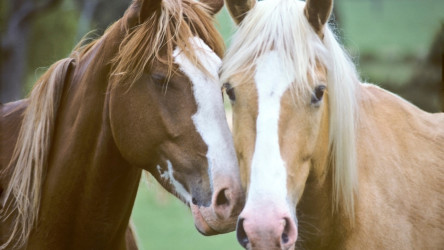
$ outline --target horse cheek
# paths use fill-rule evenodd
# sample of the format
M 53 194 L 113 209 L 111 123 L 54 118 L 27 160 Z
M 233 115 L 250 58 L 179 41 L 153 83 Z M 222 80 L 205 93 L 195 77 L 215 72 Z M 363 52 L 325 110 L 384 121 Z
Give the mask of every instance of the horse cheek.
M 163 132 L 161 128 L 160 120 L 152 110 L 154 109 L 154 102 L 146 95 L 147 91 L 142 91 L 141 87 L 136 83 L 127 92 L 124 90 L 117 90 L 117 88 L 126 88 L 124 87 L 117 87 L 111 93 L 109 107 L 110 125 L 115 143 L 122 155 L 130 164 L 141 167 L 145 167 L 149 164 L 153 164 L 154 160 L 155 145 L 158 145 L 162 137 Z M 132 98 L 126 98 L 129 94 Z

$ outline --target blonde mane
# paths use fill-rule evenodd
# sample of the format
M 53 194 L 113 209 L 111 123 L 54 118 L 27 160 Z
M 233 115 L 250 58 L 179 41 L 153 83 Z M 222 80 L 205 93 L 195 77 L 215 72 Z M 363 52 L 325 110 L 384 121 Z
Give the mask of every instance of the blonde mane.
M 5 191 L 4 203 L 0 211 L 1 219 L 4 222 L 13 212 L 17 212 L 17 216 L 12 223 L 12 231 L 10 236 L 4 244 L 0 246 L 0 249 L 4 249 L 13 242 L 15 246 L 20 247 L 25 242 L 29 235 L 34 224 L 37 220 L 41 196 L 41 185 L 44 178 L 45 168 L 48 158 L 48 152 L 50 148 L 52 139 L 52 132 L 54 128 L 55 118 L 63 89 L 64 82 L 70 65 L 75 62 L 75 58 L 67 58 L 54 63 L 45 74 L 40 77 L 29 96 L 28 106 L 24 113 L 23 120 L 11 160 L 7 168 L 1 174 L 3 175 L 13 167 L 12 175 L 8 186 Z M 13 239 L 15 235 L 19 235 L 17 239 Z
M 122 22 L 118 21 L 109 28 L 102 37 L 85 45 L 83 40 L 76 46 L 70 57 L 61 60 L 53 64 L 44 75 L 42 75 L 35 85 L 28 98 L 28 105 L 24 113 L 23 120 L 11 160 L 6 169 L 1 172 L 2 175 L 11 172 L 11 180 L 4 192 L 5 198 L 0 211 L 1 221 L 5 221 L 16 212 L 16 217 L 12 219 L 12 227 L 10 235 L 0 249 L 4 249 L 10 246 L 19 247 L 23 246 L 29 237 L 30 233 L 38 218 L 41 196 L 41 191 L 51 144 L 54 125 L 66 75 L 71 64 L 79 61 L 82 57 L 96 46 L 100 46 L 100 41 L 105 38 L 113 30 L 122 28 Z M 126 33 L 116 57 L 110 62 L 113 71 L 110 76 L 115 84 L 125 82 L 132 84 L 149 68 L 155 59 L 168 66 L 168 74 L 173 74 L 173 63 L 172 54 L 177 45 L 195 64 L 205 72 L 205 68 L 199 62 L 193 47 L 190 43 L 190 37 L 199 36 L 217 55 L 222 56 L 224 51 L 223 40 L 213 24 L 213 18 L 210 14 L 209 8 L 204 4 L 193 0 L 170 0 L 162 2 L 161 11 L 134 28 L 126 29 Z M 163 49 L 166 53 L 165 57 L 161 55 Z
M 354 216 L 354 199 L 357 189 L 357 176 L 355 136 L 357 116 L 357 108 L 356 95 L 359 79 L 354 65 L 347 54 L 339 44 L 329 25 L 325 27 L 323 40 L 316 34 L 308 22 L 303 10 L 306 3 L 292 0 L 269 0 L 257 2 L 254 8 L 250 10 L 241 24 L 232 41 L 231 47 L 227 51 L 222 68 L 221 82 L 225 83 L 231 75 L 246 77 L 254 70 L 255 62 L 259 56 L 270 50 L 276 51 L 283 60 L 283 64 L 287 66 L 287 75 L 293 79 L 293 94 L 296 99 L 313 90 L 309 83 L 316 78 L 316 66 L 318 62 L 326 67 L 328 76 L 329 128 L 330 162 L 333 169 L 333 204 L 336 211 L 340 206 L 353 222 Z

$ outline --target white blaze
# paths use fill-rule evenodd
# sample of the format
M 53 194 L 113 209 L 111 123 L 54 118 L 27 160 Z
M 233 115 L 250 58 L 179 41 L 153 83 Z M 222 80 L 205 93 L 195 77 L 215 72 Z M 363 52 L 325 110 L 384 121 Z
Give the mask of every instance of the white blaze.
M 287 191 L 286 189 L 287 177 L 285 165 L 280 153 L 278 126 L 279 121 L 281 97 L 290 86 L 292 81 L 289 79 L 284 71 L 285 67 L 275 51 L 271 51 L 261 56 L 256 65 L 255 80 L 258 96 L 258 114 L 256 126 L 256 133 L 255 149 L 252 160 L 250 183 L 246 207 L 253 208 L 262 203 L 271 200 L 275 201 L 281 204 L 286 204 Z
M 196 129 L 208 147 L 207 157 L 208 161 L 208 171 L 211 188 L 213 190 L 213 174 L 217 175 L 224 172 L 228 173 L 237 171 L 237 160 L 233 146 L 232 137 L 227 124 L 223 103 L 221 89 L 219 83 L 218 71 L 222 62 L 220 58 L 198 37 L 193 37 L 190 41 L 200 62 L 210 74 L 209 76 L 203 72 L 186 57 L 178 47 L 172 52 L 176 63 L 180 69 L 192 82 L 194 96 L 197 106 L 197 111 L 192 117 Z

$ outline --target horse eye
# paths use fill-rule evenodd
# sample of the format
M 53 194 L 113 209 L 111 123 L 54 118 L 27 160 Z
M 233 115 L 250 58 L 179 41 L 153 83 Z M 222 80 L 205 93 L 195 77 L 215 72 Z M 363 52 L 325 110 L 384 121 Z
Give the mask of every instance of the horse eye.
M 231 101 L 235 101 L 235 95 L 234 88 L 230 85 L 232 84 L 226 83 L 222 85 L 224 86 L 224 87 L 228 96 Z
M 164 75 L 160 74 L 157 74 L 155 73 L 151 75 L 152 80 L 159 85 L 163 86 L 166 82 L 166 77 Z
M 315 86 L 314 93 L 312 95 L 311 102 L 312 104 L 316 104 L 320 102 L 322 100 L 326 87 L 325 85 L 320 85 L 316 87 Z

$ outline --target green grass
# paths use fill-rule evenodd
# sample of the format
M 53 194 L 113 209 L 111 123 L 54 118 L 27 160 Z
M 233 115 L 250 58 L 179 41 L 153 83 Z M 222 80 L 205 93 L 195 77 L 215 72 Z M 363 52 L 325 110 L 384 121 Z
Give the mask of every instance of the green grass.
M 337 6 L 341 8 L 339 13 L 343 26 L 345 42 L 350 46 L 359 46 L 359 50 L 364 53 L 373 53 L 385 58 L 391 57 L 395 57 L 401 54 L 405 54 L 418 53 L 422 54 L 426 52 L 433 38 L 434 34 L 444 22 L 444 1 L 438 0 L 405 0 L 401 1 L 395 0 L 339 0 Z
M 201 235 L 195 228 L 191 213 L 188 207 L 165 191 L 157 184 L 153 178 L 150 178 L 148 185 L 141 184 L 137 196 L 132 215 L 132 219 L 134 222 L 139 240 L 141 250 L 168 250 L 172 249 L 195 250 L 205 250 L 210 249 L 215 250 L 238 249 L 242 249 L 237 242 L 235 234 L 232 233 L 207 237 Z
M 425 56 L 437 31 L 444 23 L 444 0 L 406 0 L 402 1 L 392 0 L 338 0 L 337 5 L 341 23 L 339 28 L 344 42 L 353 56 L 359 59 L 359 68 L 364 80 L 378 83 L 389 82 L 395 82 L 401 84 L 410 78 L 416 63 L 405 59 L 407 57 L 420 59 Z M 373 60 L 365 60 L 370 56 Z
M 234 23 L 231 18 L 225 6 L 216 16 L 216 26 L 223 37 L 224 39 L 225 45 L 228 47 L 230 43 L 232 35 L 233 34 L 234 34 L 236 28 Z
M 370 61 L 362 62 L 360 69 L 360 76 L 363 82 L 368 82 L 373 83 L 379 85 L 384 85 L 385 83 L 389 83 L 396 86 L 392 87 L 399 87 L 403 85 L 407 81 L 408 81 L 414 72 L 412 69 L 418 64 L 414 62 L 406 62 L 379 60 L 372 60 Z
M 60 7 L 53 11 L 49 11 L 43 15 L 38 16 L 32 26 L 30 37 L 31 44 L 30 45 L 27 61 L 28 66 L 26 78 L 25 93 L 28 93 L 39 77 L 54 63 L 59 60 L 68 56 L 75 45 L 75 37 L 79 15 L 71 1 L 67 0 L 63 0 Z

